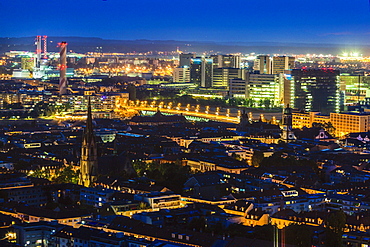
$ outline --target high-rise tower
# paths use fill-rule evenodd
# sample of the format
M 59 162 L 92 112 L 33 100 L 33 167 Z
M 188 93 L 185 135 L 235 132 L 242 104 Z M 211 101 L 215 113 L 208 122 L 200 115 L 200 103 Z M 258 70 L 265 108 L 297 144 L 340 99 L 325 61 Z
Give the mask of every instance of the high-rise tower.
M 41 52 L 42 52 L 41 48 L 41 44 L 42 40 L 41 36 L 36 36 L 36 43 L 35 41 L 36 47 L 36 59 L 35 66 L 36 68 L 40 68 L 41 60 Z
M 87 187 L 91 187 L 94 182 L 96 181 L 97 177 L 97 170 L 98 166 L 97 159 L 97 146 L 95 138 L 93 131 L 93 125 L 92 121 L 91 104 L 89 97 L 88 104 L 88 110 L 86 124 L 83 135 L 82 142 L 81 156 L 80 163 L 80 175 L 79 184 Z
M 61 95 L 66 94 L 67 84 L 66 71 L 67 67 L 66 60 L 67 43 L 65 42 L 61 42 L 60 44 L 59 42 L 60 50 L 60 71 L 59 90 L 59 94 Z

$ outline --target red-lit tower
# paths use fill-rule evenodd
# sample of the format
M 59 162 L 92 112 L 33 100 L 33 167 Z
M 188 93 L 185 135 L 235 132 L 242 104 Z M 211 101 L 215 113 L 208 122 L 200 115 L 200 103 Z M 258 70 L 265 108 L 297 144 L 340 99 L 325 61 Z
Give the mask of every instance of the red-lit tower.
M 66 71 L 67 67 L 66 62 L 67 43 L 65 42 L 61 42 L 60 44 L 59 42 L 60 52 L 60 71 L 59 90 L 59 94 L 61 95 L 66 94 L 67 84 Z
M 45 34 L 43 37 L 43 43 L 44 41 L 43 46 L 43 58 L 46 59 L 47 59 L 47 37 Z

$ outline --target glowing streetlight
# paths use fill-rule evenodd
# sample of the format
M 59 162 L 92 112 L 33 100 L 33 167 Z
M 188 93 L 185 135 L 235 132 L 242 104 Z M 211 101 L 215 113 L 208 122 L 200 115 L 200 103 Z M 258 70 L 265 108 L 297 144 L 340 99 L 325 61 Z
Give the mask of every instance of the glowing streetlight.
M 189 111 L 190 107 L 190 104 L 187 104 L 186 109 L 186 111 Z
M 230 109 L 227 109 L 226 112 L 226 116 L 229 117 L 230 115 Z
M 277 123 L 276 118 L 274 115 L 271 120 L 271 124 L 272 124 L 276 125 Z
M 179 110 L 180 110 L 181 107 L 181 103 L 178 103 L 176 109 Z
M 200 106 L 201 105 L 197 105 L 195 111 L 195 112 L 199 112 Z
M 209 106 L 206 106 L 206 110 L 205 113 L 208 114 L 209 112 Z
M 253 121 L 253 116 L 252 112 L 250 112 L 248 113 L 249 119 L 249 121 Z
M 218 115 L 219 115 L 220 108 L 218 107 L 216 107 L 216 111 L 215 114 Z

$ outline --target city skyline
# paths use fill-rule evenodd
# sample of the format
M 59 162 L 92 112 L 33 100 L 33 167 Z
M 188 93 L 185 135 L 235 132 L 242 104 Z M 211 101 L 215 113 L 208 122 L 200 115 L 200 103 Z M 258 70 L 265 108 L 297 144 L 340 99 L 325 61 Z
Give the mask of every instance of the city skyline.
M 36 34 L 47 34 L 51 36 L 66 36 L 99 37 L 107 39 L 130 40 L 134 39 L 167 40 L 232 42 L 254 42 L 258 41 L 269 42 L 304 43 L 366 44 L 370 34 L 370 14 L 368 1 L 355 1 L 355 4 L 342 0 L 331 2 L 310 1 L 309 4 L 290 0 L 278 1 L 271 0 L 258 2 L 236 0 L 228 4 L 223 1 L 205 1 L 197 2 L 193 0 L 185 2 L 164 0 L 160 1 L 145 0 L 140 2 L 111 0 L 79 1 L 68 0 L 61 2 L 48 1 L 42 0 L 36 3 L 17 0 L 0 3 L 0 7 L 4 10 L 0 19 L 0 23 L 7 23 L 3 26 L 2 37 L 19 37 L 32 36 Z

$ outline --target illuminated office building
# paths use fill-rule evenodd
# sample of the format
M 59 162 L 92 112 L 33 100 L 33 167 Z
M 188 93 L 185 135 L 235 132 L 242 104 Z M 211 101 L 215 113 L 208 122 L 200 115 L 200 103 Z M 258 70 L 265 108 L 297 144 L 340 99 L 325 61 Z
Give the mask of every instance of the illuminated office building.
M 188 66 L 182 66 L 184 67 L 180 67 L 174 68 L 173 73 L 173 82 L 182 82 L 182 83 L 186 82 L 190 82 L 190 67 Z
M 335 128 L 334 133 L 336 137 L 342 137 L 350 133 L 366 132 L 370 131 L 370 112 L 366 111 L 364 112 L 345 112 L 337 113 L 333 112 L 328 115 L 323 115 L 319 112 L 293 112 L 292 117 L 293 128 L 313 127 L 312 126 L 313 123 L 319 123 L 324 124 L 330 122 L 333 126 Z
M 265 74 L 250 74 L 248 73 L 246 77 L 248 88 L 247 98 L 252 98 L 257 104 L 268 101 L 270 104 L 270 106 L 281 106 L 282 98 L 282 89 L 284 82 L 283 75 Z
M 272 74 L 272 58 L 269 56 L 265 55 L 261 55 L 257 57 L 254 62 L 254 67 L 252 68 L 256 71 L 259 71 L 260 74 Z
M 214 68 L 240 68 L 241 61 L 240 56 L 236 55 L 211 55 L 211 57 L 213 60 Z
M 254 101 L 255 105 L 265 105 L 265 107 L 268 103 L 270 107 L 275 106 L 282 106 L 282 102 L 284 81 L 284 77 L 282 74 L 278 75 L 268 74 L 254 74 L 246 73 L 246 79 L 237 78 L 229 80 L 229 95 L 232 97 L 239 97 L 251 99 Z
M 212 87 L 213 73 L 213 60 L 209 58 L 206 58 L 203 57 L 199 58 L 195 58 L 191 59 L 190 70 L 190 82 L 195 83 L 201 87 L 203 87 L 207 88 Z
M 229 88 L 228 93 L 229 91 L 229 96 L 232 97 L 248 98 L 249 94 L 248 89 L 248 85 L 246 79 L 236 78 L 234 79 L 229 80 Z
M 245 71 L 237 68 L 215 68 L 213 71 L 213 80 L 212 87 L 228 87 L 229 81 L 231 79 L 239 78 L 243 78 L 244 77 L 242 73 Z
M 276 74 L 285 73 L 286 70 L 289 70 L 294 69 L 295 63 L 295 59 L 294 57 L 284 56 L 274 56 L 272 59 L 272 74 Z
M 365 98 L 369 98 L 370 96 L 370 76 L 341 74 L 340 79 L 340 89 L 345 92 L 345 103 L 350 104 L 357 103 L 365 100 Z
M 293 108 L 309 111 L 318 111 L 328 115 L 331 112 L 338 112 L 340 108 L 340 97 L 339 84 L 340 84 L 339 75 L 340 71 L 331 69 L 292 69 L 292 75 L 291 88 L 293 97 L 291 98 Z

